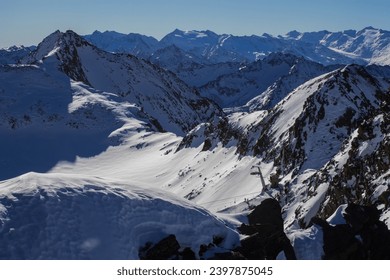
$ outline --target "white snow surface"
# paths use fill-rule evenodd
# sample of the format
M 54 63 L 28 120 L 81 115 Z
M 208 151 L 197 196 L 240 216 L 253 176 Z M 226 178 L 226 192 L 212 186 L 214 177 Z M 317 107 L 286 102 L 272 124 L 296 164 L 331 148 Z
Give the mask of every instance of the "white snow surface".
M 189 247 L 198 253 L 200 244 L 210 244 L 215 236 L 222 236 L 224 240 L 219 249 L 230 248 L 238 243 L 239 237 L 237 233 L 229 228 L 220 220 L 202 208 L 166 192 L 148 190 L 111 179 L 73 174 L 63 174 L 53 173 L 49 174 L 28 173 L 15 178 L 0 182 L 0 230 L 1 234 L 0 249 L 0 258 L 13 259 L 138 259 L 138 249 L 148 242 L 156 242 L 173 233 L 183 248 Z

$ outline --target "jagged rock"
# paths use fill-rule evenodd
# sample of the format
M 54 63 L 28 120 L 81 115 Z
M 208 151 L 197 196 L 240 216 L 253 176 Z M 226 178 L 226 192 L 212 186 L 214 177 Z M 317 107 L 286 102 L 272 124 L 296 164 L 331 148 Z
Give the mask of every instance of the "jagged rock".
M 360 236 L 365 251 L 367 259 L 390 259 L 390 232 L 385 224 L 379 220 L 380 216 L 380 211 L 373 206 L 361 206 L 354 204 L 349 204 L 345 211 L 344 217 L 346 221 L 351 228 L 354 234 Z
M 179 253 L 180 245 L 176 239 L 176 236 L 172 234 L 158 242 L 158 243 L 154 245 L 151 243 L 147 243 L 144 247 L 140 248 L 139 253 L 139 258 L 143 260 L 159 260 L 178 259 Z
M 319 218 L 313 218 L 312 222 L 322 227 L 323 231 L 324 250 L 324 254 L 323 259 L 347 260 L 354 259 L 365 259 L 365 256 L 362 244 L 360 242 L 355 236 L 350 226 L 344 224 L 340 225 L 330 226 L 326 221 Z
M 325 220 L 318 218 L 313 218 L 312 222 L 322 227 L 324 237 L 324 259 L 338 259 L 342 260 L 355 259 L 390 259 L 390 232 L 385 224 L 379 220 L 380 212 L 373 206 L 361 206 L 352 203 L 345 209 L 344 218 L 347 224 L 341 224 L 333 226 L 329 225 Z
M 194 260 L 196 259 L 196 255 L 195 254 L 192 250 L 191 248 L 187 247 L 183 249 L 183 250 L 180 254 L 183 260 Z
M 248 220 L 250 225 L 273 225 L 275 228 L 283 230 L 283 220 L 281 216 L 281 208 L 278 201 L 274 199 L 268 198 L 270 199 L 266 199 L 251 212 L 248 216 Z
M 294 250 L 289 240 L 284 232 L 283 221 L 281 214 L 281 208 L 278 202 L 274 199 L 266 199 L 251 212 L 248 216 L 249 225 L 242 224 L 239 229 L 241 233 L 251 235 L 241 241 L 241 246 L 238 250 L 242 255 L 248 259 L 275 259 L 282 250 L 284 252 L 287 259 L 296 259 Z
M 240 252 L 232 251 L 231 252 L 217 253 L 216 253 L 214 257 L 213 257 L 209 259 L 218 260 L 246 260 L 246 259 Z

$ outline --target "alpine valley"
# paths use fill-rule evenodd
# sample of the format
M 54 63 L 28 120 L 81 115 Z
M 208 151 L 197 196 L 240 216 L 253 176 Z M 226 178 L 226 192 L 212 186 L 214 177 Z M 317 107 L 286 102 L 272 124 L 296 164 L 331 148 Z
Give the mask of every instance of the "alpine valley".
M 160 40 L 140 34 L 122 34 L 110 31 L 81 36 L 72 31 L 57 31 L 47 37 L 36 47 L 11 47 L 0 51 L 0 259 L 390 259 L 390 32 L 371 27 L 358 31 L 330 32 L 326 31 L 303 33 L 293 31 L 283 36 L 236 36 L 205 31 L 174 31 Z

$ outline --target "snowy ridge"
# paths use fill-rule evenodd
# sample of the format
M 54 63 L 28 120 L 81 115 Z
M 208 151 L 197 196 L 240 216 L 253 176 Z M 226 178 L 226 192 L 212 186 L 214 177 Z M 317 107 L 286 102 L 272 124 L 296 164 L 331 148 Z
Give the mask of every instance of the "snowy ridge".
M 183 246 L 192 248 L 194 252 L 198 252 L 200 245 L 212 242 L 214 236 L 221 236 L 224 240 L 222 247 L 230 248 L 238 242 L 238 235 L 219 220 L 204 210 L 169 194 L 144 189 L 100 178 L 87 178 L 74 175 L 28 173 L 19 177 L 0 183 L 0 205 L 6 205 L 0 209 L 1 259 L 138 259 L 138 248 L 149 242 L 156 242 L 170 234 L 175 234 L 178 240 Z M 18 243 L 12 242 L 16 238 L 20 239 Z
M 352 59 L 359 59 L 371 64 L 388 65 L 389 61 L 389 51 L 390 33 L 387 31 L 371 27 L 367 27 L 359 31 L 349 30 L 341 32 L 332 32 L 326 31 L 301 33 L 297 32 L 293 34 L 289 34 L 284 38 L 298 41 L 302 41 L 317 45 L 322 45 L 343 55 Z

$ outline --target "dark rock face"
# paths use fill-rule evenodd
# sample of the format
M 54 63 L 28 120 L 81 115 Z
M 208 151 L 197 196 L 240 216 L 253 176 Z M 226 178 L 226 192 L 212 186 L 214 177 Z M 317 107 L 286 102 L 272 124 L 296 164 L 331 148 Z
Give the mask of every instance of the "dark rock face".
M 140 248 L 139 254 L 139 258 L 143 260 L 161 260 L 178 259 L 179 253 L 180 245 L 176 239 L 175 235 L 170 235 L 163 239 L 154 245 L 151 243 L 147 243 L 144 247 Z
M 171 234 L 161 240 L 155 244 L 149 242 L 139 249 L 139 258 L 142 260 L 196 260 L 197 257 L 194 251 L 189 247 L 182 247 L 177 240 L 175 235 Z M 200 259 L 205 259 L 208 252 L 209 251 L 217 247 L 223 241 L 222 237 L 215 236 L 212 243 L 207 244 L 209 245 L 203 244 L 200 246 L 198 254 Z M 239 254 L 226 250 L 226 252 L 215 253 L 215 256 L 210 255 L 208 258 L 215 259 L 236 259 L 240 257 Z
M 323 259 L 330 260 L 350 260 L 357 259 L 365 259 L 363 247 L 361 243 L 355 236 L 350 226 L 345 224 L 338 225 L 334 226 L 329 225 L 326 221 L 318 218 L 313 218 L 312 222 L 322 227 L 323 231 L 324 253 Z
M 289 240 L 284 232 L 283 221 L 281 214 L 281 208 L 278 202 L 274 199 L 266 199 L 248 215 L 249 225 L 242 224 L 239 229 L 241 233 L 249 235 L 249 236 L 241 241 L 241 246 L 238 250 L 246 259 L 275 259 L 282 250 L 284 252 L 287 259 L 296 259 L 294 250 Z
M 319 218 L 314 218 L 312 222 L 322 227 L 324 235 L 324 259 L 338 259 L 342 260 L 355 259 L 372 259 L 376 260 L 383 259 L 390 260 L 390 232 L 385 224 L 379 220 L 380 212 L 373 206 L 362 206 L 355 204 L 349 204 L 345 211 L 344 217 L 347 223 L 339 225 L 331 226 L 325 221 Z
M 182 259 L 185 260 L 195 260 L 196 258 L 195 253 L 190 249 L 192 248 L 186 247 L 181 253 Z
M 380 216 L 380 212 L 373 206 L 361 206 L 354 204 L 349 204 L 347 208 L 344 217 L 348 224 L 352 229 L 355 235 L 360 236 L 367 259 L 390 259 L 390 232 L 385 224 L 379 220 Z
M 250 225 L 272 225 L 278 229 L 281 229 L 283 232 L 283 220 L 281 214 L 281 208 L 278 201 L 274 199 L 266 199 L 251 212 L 248 216 L 248 220 Z

